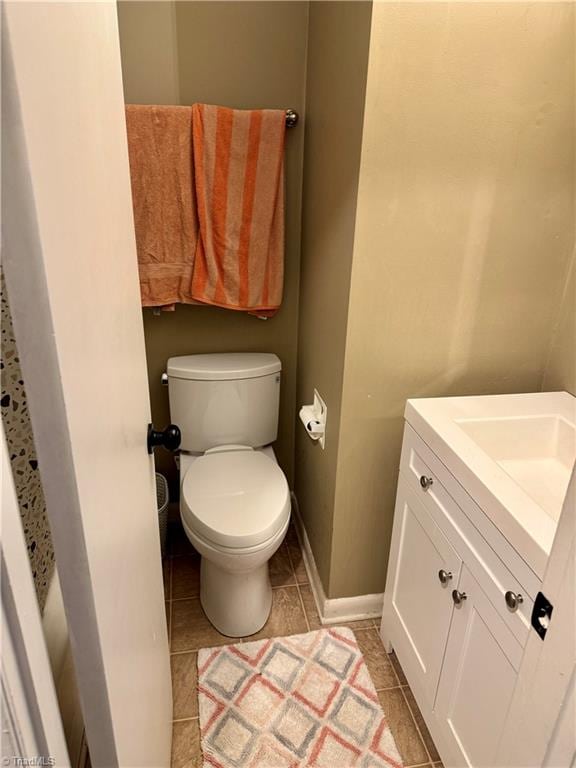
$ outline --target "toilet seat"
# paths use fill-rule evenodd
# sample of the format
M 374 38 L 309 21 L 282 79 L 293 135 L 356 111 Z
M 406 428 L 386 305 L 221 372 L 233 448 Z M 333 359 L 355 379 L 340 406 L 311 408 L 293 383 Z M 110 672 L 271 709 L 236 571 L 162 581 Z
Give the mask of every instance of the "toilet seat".
M 194 461 L 186 473 L 182 485 L 182 497 L 181 512 L 187 526 L 215 545 L 236 549 L 254 547 L 265 544 L 285 525 L 290 513 L 290 497 L 287 481 L 280 467 L 266 455 L 249 447 L 235 445 L 218 447 L 207 452 Z

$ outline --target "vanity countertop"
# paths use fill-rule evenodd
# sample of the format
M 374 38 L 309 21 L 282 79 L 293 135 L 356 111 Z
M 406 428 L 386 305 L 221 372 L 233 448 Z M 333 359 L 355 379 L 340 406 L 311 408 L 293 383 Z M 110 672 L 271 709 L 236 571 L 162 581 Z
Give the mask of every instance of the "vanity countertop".
M 521 394 L 411 399 L 406 402 L 405 418 L 435 453 L 525 561 L 537 576 L 543 577 L 576 456 L 576 398 L 565 391 Z

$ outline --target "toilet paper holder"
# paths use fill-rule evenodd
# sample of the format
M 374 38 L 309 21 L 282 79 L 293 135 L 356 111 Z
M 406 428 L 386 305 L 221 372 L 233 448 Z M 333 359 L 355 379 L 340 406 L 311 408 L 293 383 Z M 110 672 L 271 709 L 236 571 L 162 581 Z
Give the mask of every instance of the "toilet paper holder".
M 302 406 L 300 410 L 299 415 L 309 437 L 314 441 L 318 441 L 323 449 L 325 446 L 325 436 L 327 413 L 327 407 L 317 390 L 314 390 L 314 404 Z

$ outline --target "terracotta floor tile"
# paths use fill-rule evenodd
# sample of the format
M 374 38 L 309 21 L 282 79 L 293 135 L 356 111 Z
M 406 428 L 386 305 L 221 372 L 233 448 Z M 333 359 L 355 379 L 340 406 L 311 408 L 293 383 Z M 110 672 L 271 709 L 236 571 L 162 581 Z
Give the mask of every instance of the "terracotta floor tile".
M 379 699 L 405 767 L 427 764 L 429 760 L 427 752 L 415 724 L 401 689 L 396 688 L 377 692 Z
M 200 593 L 200 565 L 201 559 L 199 555 L 195 553 L 193 554 L 178 556 L 172 558 L 172 573 L 171 588 L 172 600 L 187 597 L 198 597 Z
M 165 605 L 166 621 L 167 624 L 168 638 L 170 642 L 170 632 L 171 626 L 170 628 L 171 620 L 171 605 L 169 601 L 165 601 Z
M 304 563 L 302 552 L 294 526 L 290 526 L 286 539 L 287 546 L 294 571 L 297 583 L 302 584 L 310 583 L 308 577 Z
M 169 523 L 167 538 L 167 549 L 170 555 L 175 556 L 194 553 L 194 549 L 187 536 L 179 519 L 173 522 Z
M 369 619 L 346 622 L 339 622 L 333 626 L 342 626 L 350 628 L 354 630 L 367 629 L 374 629 L 373 620 Z
M 397 687 L 397 679 L 395 674 L 376 629 L 372 628 L 370 629 L 355 629 L 354 632 L 357 642 L 363 654 L 371 677 L 376 690 Z
M 440 760 L 440 756 L 438 753 L 435 745 L 421 713 L 411 689 L 408 687 L 404 689 L 404 693 L 417 725 L 420 730 L 423 739 L 432 761 L 434 762 Z
M 285 541 L 273 556 L 269 563 L 269 571 L 272 587 L 277 587 L 291 585 L 296 583 L 295 577 L 288 552 L 288 547 Z
M 286 539 L 285 539 L 288 544 L 297 545 L 299 546 L 299 541 L 298 536 L 293 518 L 292 518 L 286 535 Z
M 302 597 L 302 600 L 311 631 L 322 628 L 312 591 L 309 585 L 300 585 L 299 589 Z
M 245 639 L 249 641 L 272 637 L 281 637 L 286 635 L 303 633 L 307 631 L 306 620 L 300 600 L 297 587 L 284 587 L 273 590 L 273 602 L 269 619 L 261 631 Z
M 198 598 L 191 599 L 177 600 L 172 603 L 171 628 L 171 652 L 193 651 L 203 647 L 217 646 L 235 642 L 239 642 L 237 638 L 229 638 L 219 633 L 211 624 L 205 615 Z
M 198 719 L 178 722 L 173 723 L 173 736 L 172 747 L 171 768 L 200 768 L 202 761 L 202 756 L 200 746 L 200 733 Z
M 162 562 L 162 567 L 164 590 L 164 596 L 166 600 L 170 600 L 170 578 L 171 560 L 168 558 L 164 558 Z
M 176 654 L 171 656 L 171 664 L 173 699 L 173 719 L 176 720 L 197 717 L 198 713 L 197 672 L 197 652 L 191 653 Z
M 200 768 L 202 761 L 198 720 L 198 714 L 196 651 L 200 648 L 234 643 L 240 640 L 221 635 L 207 620 L 197 596 L 199 588 L 199 559 L 185 535 L 181 523 L 170 523 L 169 544 L 172 557 L 164 566 L 166 596 L 177 599 L 167 603 L 167 617 L 172 654 L 171 658 L 174 710 L 172 768 Z M 430 759 L 439 760 L 438 754 L 395 654 L 387 655 L 379 636 L 379 619 L 341 624 L 353 628 L 358 643 L 362 651 L 392 732 L 406 768 L 425 765 L 431 768 L 443 768 L 442 763 L 429 763 Z M 270 563 L 271 581 L 274 587 L 272 611 L 264 628 L 246 641 L 306 632 L 309 623 L 311 631 L 322 627 L 303 563 L 295 529 L 291 525 L 284 543 Z
M 394 651 L 389 656 L 389 660 L 390 660 L 398 677 L 400 685 L 404 686 L 409 684 L 402 669 Z

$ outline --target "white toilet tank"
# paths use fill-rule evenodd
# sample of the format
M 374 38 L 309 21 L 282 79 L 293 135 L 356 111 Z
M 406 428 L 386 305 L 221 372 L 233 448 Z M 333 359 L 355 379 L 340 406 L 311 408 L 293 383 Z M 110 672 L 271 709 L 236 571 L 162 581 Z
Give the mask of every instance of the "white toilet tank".
M 276 441 L 278 425 L 281 362 L 276 355 L 265 353 L 225 353 L 221 354 L 201 354 L 169 358 L 167 368 L 171 421 L 179 427 L 182 434 L 181 449 L 193 453 L 202 453 L 211 448 L 227 444 L 240 444 L 258 448 Z

